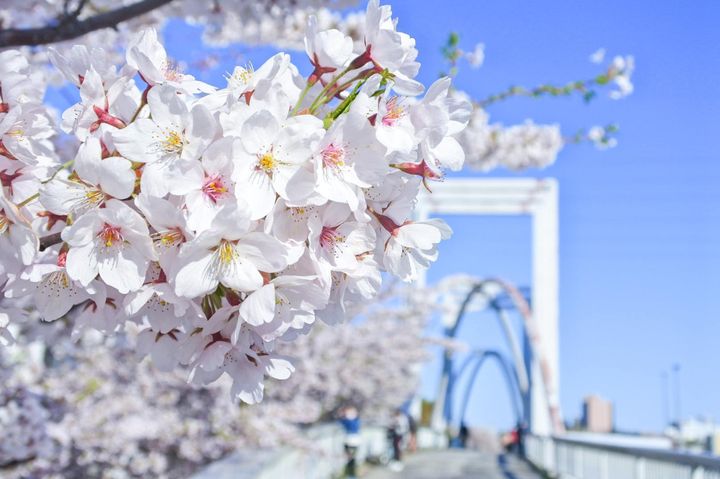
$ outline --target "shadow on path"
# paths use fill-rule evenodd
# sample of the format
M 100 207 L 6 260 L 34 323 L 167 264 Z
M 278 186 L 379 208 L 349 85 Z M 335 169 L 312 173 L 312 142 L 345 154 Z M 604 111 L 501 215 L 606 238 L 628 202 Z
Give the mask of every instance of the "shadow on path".
M 500 454 L 497 458 L 498 464 L 501 471 L 505 476 L 506 479 L 519 479 L 513 472 L 509 470 L 508 462 L 507 458 L 505 454 Z
M 540 479 L 539 475 L 532 471 L 524 461 L 513 456 L 497 456 L 492 454 L 459 449 L 449 449 L 445 450 L 427 450 L 408 456 L 405 461 L 405 467 L 403 471 L 394 472 L 384 468 L 372 468 L 363 479 Z

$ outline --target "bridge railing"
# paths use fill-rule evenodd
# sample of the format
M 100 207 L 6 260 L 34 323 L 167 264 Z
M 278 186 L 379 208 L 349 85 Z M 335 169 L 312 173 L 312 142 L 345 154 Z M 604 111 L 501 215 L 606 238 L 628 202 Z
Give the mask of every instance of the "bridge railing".
M 720 458 L 667 450 L 630 447 L 601 444 L 573 439 L 553 437 L 526 436 L 525 441 L 525 452 L 528 459 L 532 464 L 546 472 L 552 477 L 564 479 L 720 479 Z

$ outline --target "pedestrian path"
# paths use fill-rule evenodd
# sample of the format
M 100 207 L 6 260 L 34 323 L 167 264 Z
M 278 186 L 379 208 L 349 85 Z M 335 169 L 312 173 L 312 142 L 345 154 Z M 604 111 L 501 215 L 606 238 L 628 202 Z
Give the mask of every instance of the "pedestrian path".
M 513 456 L 497 456 L 490 454 L 460 449 L 423 451 L 406 457 L 404 464 L 404 469 L 400 472 L 394 472 L 382 467 L 375 468 L 365 475 L 363 479 L 538 479 L 542 477 L 536 473 L 524 462 Z

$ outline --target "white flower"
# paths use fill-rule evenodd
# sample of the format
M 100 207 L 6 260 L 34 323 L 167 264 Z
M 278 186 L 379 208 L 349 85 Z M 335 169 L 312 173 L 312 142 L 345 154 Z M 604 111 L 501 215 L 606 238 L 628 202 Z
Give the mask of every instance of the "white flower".
M 181 245 L 193 236 L 188 231 L 185 217 L 179 204 L 174 204 L 169 200 L 141 194 L 136 197 L 135 204 L 142 213 L 154 231 L 152 236 L 159 263 L 163 270 L 168 270 L 174 266 Z
M 233 380 L 231 391 L 232 397 L 249 404 L 255 404 L 262 401 L 264 389 L 263 379 L 266 375 L 275 379 L 283 380 L 288 378 L 295 369 L 286 358 L 264 349 L 262 345 L 262 339 L 249 329 L 242 327 L 235 343 L 219 340 L 207 346 L 198 360 L 191 376 L 193 382 L 203 384 L 213 381 L 223 373 L 227 373 Z
M 462 131 L 470 119 L 471 107 L 469 102 L 448 96 L 450 80 L 447 76 L 433 83 L 422 100 L 411 109 L 411 117 L 416 134 L 420 139 L 420 158 L 424 159 L 429 165 L 441 168 L 448 168 L 454 171 L 461 169 L 465 159 L 465 153 L 459 142 L 454 136 Z
M 17 50 L 5 50 L 0 53 L 0 78 L 2 78 L 2 100 L 3 110 L 12 109 L 13 106 L 30 102 L 40 103 L 44 94 L 45 87 L 42 81 L 42 75 L 40 71 L 31 71 L 30 65 L 25 55 Z
M 34 305 L 43 320 L 48 321 L 53 321 L 67 314 L 73 306 L 80 304 L 87 300 L 92 299 L 100 303 L 105 303 L 105 288 L 101 283 L 94 281 L 86 288 L 69 277 L 62 262 L 66 259 L 64 253 L 60 258 L 61 265 L 44 263 L 32 265 L 17 279 L 7 287 L 5 293 L 7 298 L 18 298 L 30 295 L 34 300 Z
M 79 148 L 74 163 L 74 170 L 76 174 L 72 179 L 54 179 L 42 186 L 40 190 L 40 201 L 47 210 L 58 215 L 82 215 L 87 211 L 101 206 L 107 199 L 114 198 L 122 200 L 128 198 L 134 190 L 136 177 L 131 164 L 128 160 L 119 156 L 109 156 L 104 159 L 99 138 L 89 138 Z
M 171 63 L 163 46 L 158 40 L 155 28 L 149 28 L 135 35 L 130 41 L 126 55 L 128 65 L 138 71 L 145 82 L 152 86 L 165 84 L 187 93 L 210 92 L 215 89 L 204 83 L 196 80 L 192 76 L 181 73 L 177 67 Z
M 288 340 L 288 330 L 302 331 L 306 326 L 313 324 L 316 311 L 321 310 L 327 305 L 328 297 L 324 288 L 314 277 L 302 276 L 283 275 L 273 279 L 272 283 L 276 286 L 276 302 L 274 323 L 280 324 L 279 328 L 273 330 L 274 324 L 269 324 L 264 328 L 254 328 L 266 341 L 274 340 L 277 336 Z
M 112 136 L 115 146 L 123 156 L 133 161 L 145 164 L 142 174 L 141 185 L 143 192 L 152 196 L 162 197 L 169 193 L 174 194 L 186 194 L 192 186 L 186 174 L 195 166 L 193 162 L 199 158 L 216 136 L 216 121 L 207 108 L 201 105 L 195 105 L 190 109 L 173 87 L 163 85 L 153 87 L 148 94 L 148 103 L 152 119 L 140 118 L 127 127 L 113 132 Z
M 68 49 L 60 49 L 53 47 L 48 48 L 49 57 L 54 66 L 62 73 L 66 80 L 71 82 L 77 86 L 81 86 L 84 81 L 86 73 L 91 69 L 99 74 L 101 78 L 108 80 L 113 80 L 117 77 L 116 68 L 105 51 L 100 48 L 94 48 L 90 49 L 85 45 L 74 45 Z
M 113 129 L 125 127 L 132 118 L 140 104 L 141 95 L 131 78 L 122 76 L 107 82 L 91 67 L 86 73 L 80 88 L 80 102 L 69 108 L 62 114 L 62 125 L 64 132 L 73 133 L 81 140 L 85 140 L 89 134 L 93 134 L 103 127 Z
M 311 16 L 308 20 L 308 25 L 304 41 L 306 53 L 315 67 L 317 79 L 326 73 L 331 73 L 344 66 L 345 66 L 353 52 L 353 42 L 351 38 L 340 31 L 336 29 L 332 29 L 319 31 L 317 17 Z
M 177 259 L 177 270 L 174 281 L 175 291 L 180 296 L 191 298 L 197 297 L 213 292 L 220 283 L 229 288 L 241 291 L 252 291 L 261 287 L 264 281 L 260 271 L 268 273 L 280 271 L 287 266 L 286 247 L 276 239 L 264 233 L 251 231 L 251 224 L 241 207 L 225 207 L 225 209 L 217 215 L 210 229 L 206 230 L 193 240 L 184 244 Z
M 16 160 L 30 166 L 46 166 L 56 164 L 51 137 L 55 135 L 54 126 L 51 121 L 47 111 L 43 106 L 29 103 L 13 106 L 0 120 L 0 154 L 12 160 Z
M 373 300 L 379 292 L 382 282 L 381 271 L 373 256 L 368 254 L 359 257 L 357 267 L 348 272 L 332 272 L 331 294 L 328 306 L 317 312 L 317 316 L 327 324 L 334 325 L 344 322 L 353 313 L 352 309 L 358 304 Z
M 313 205 L 291 206 L 282 198 L 278 198 L 272 211 L 265 219 L 265 232 L 270 233 L 282 242 L 292 241 L 297 243 L 306 242 L 309 232 L 308 221 L 312 218 L 317 218 L 318 214 L 319 208 Z
M 358 266 L 357 256 L 372 251 L 375 241 L 375 235 L 371 226 L 366 223 L 359 223 L 350 217 L 351 213 L 347 205 L 336 203 L 329 203 L 324 208 L 317 219 L 313 218 L 309 223 L 310 228 L 309 249 L 313 257 L 318 261 L 327 265 L 336 271 L 352 271 Z
M 67 256 L 66 265 L 68 276 L 86 286 L 99 274 L 101 279 L 107 284 L 115 288 L 122 294 L 137 290 L 142 286 L 150 261 L 156 259 L 146 223 L 140 215 L 118 200 L 108 200 L 104 207 L 89 212 L 79 218 L 62 232 L 62 238 L 70 247 Z
M 404 281 L 411 281 L 417 278 L 419 273 L 429 267 L 430 263 L 436 260 L 438 255 L 437 245 L 441 240 L 450 238 L 452 232 L 445 222 L 439 219 L 432 219 L 424 221 L 407 221 L 400 225 L 395 224 L 389 217 L 376 213 L 375 217 L 389 234 L 385 243 L 383 263 L 389 272 L 397 276 Z
M 394 83 L 393 88 L 400 94 L 408 96 L 414 96 L 423 92 L 423 85 L 412 79 L 417 75 L 420 65 L 416 60 L 418 52 L 415 46 L 415 40 L 407 34 L 396 31 L 396 23 L 392 18 L 392 11 L 390 6 L 379 6 L 379 0 L 369 0 L 366 15 L 365 40 L 366 49 L 363 55 L 367 58 L 360 61 L 371 61 L 379 70 L 387 69 L 394 75 Z
M 180 362 L 181 357 L 179 347 L 184 336 L 182 332 L 178 330 L 171 330 L 165 333 L 156 331 L 148 328 L 143 330 L 138 334 L 137 341 L 137 351 L 139 358 L 149 354 L 154 366 L 161 371 L 172 371 Z
M 398 152 L 407 154 L 411 152 L 416 145 L 417 141 L 413 124 L 408 113 L 408 106 L 404 104 L 402 97 L 394 96 L 389 98 L 381 97 L 375 119 L 375 126 L 377 138 L 388 150 L 388 153 Z
M 248 202 L 252 219 L 258 219 L 266 215 L 273 207 L 276 194 L 290 202 L 302 202 L 314 192 L 314 178 L 309 162 L 314 144 L 324 132 L 321 121 L 315 117 L 308 115 L 295 116 L 281 122 L 270 111 L 262 110 L 249 117 L 242 127 L 240 138 L 242 149 L 238 152 L 234 172 L 234 179 L 245 192 L 244 199 Z
M 366 118 L 353 111 L 340 117 L 327 132 L 325 136 L 319 143 L 313 158 L 315 173 L 315 191 L 327 200 L 348 204 L 354 212 L 365 205 L 360 203 L 364 198 L 361 190 L 381 181 L 388 169 L 384 148 L 376 139 L 374 130 Z
M 189 172 L 188 176 L 194 183 L 193 188 L 185 194 L 185 205 L 188 211 L 188 227 L 196 232 L 200 232 L 209 228 L 214 218 L 224 205 L 231 204 L 237 202 L 233 174 L 233 161 L 235 157 L 236 140 L 232 138 L 223 138 L 210 145 L 204 154 L 200 165 Z
M 16 274 L 25 266 L 31 265 L 35 259 L 39 248 L 39 239 L 20 214 L 16 207 L 5 196 L 0 188 L 0 274 Z
M 286 75 L 294 76 L 291 70 L 290 56 L 285 53 L 278 53 L 269 59 L 259 68 L 256 71 L 251 64 L 244 66 L 236 66 L 231 74 L 226 77 L 228 85 L 228 91 L 231 93 L 234 100 L 242 98 L 245 103 L 249 103 L 252 96 L 259 96 L 264 97 L 273 85 L 282 84 L 287 81 Z
M 143 286 L 138 290 L 127 295 L 123 303 L 124 311 L 129 319 L 136 319 L 150 325 L 154 331 L 164 334 L 182 326 L 190 321 L 193 313 L 200 314 L 193 309 L 195 305 L 186 299 L 176 296 L 171 286 L 167 283 L 151 283 Z

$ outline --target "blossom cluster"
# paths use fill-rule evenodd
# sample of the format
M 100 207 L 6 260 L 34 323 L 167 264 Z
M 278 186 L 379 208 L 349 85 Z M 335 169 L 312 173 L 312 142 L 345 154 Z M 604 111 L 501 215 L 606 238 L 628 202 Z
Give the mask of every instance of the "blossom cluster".
M 308 332 L 317 318 L 329 323 L 342 322 L 352 305 L 369 301 L 377 294 L 384 270 L 408 282 L 438 257 L 437 244 L 451 233 L 442 220 L 412 221 L 414 202 L 424 181 L 462 167 L 465 155 L 456 137 L 470 120 L 471 104 L 449 94 L 450 79 L 439 79 L 418 99 L 425 88 L 414 79 L 419 69 L 414 39 L 398 30 L 390 9 L 374 0 L 368 6 L 362 47 L 338 30 L 320 30 L 314 17 L 309 20 L 305 44 L 313 72 L 304 79 L 285 53 L 275 55 L 259 68 L 235 67 L 223 88 L 212 87 L 174 69 L 153 29 L 144 30 L 131 39 L 123 66 L 114 65 L 102 49 L 77 46 L 65 52 L 49 52 L 55 67 L 79 89 L 79 101 L 62 114 L 62 129 L 80 142 L 72 161 L 48 175 L 39 168 L 54 159 L 41 156 L 51 130 L 34 117 L 18 127 L 13 115 L 25 108 L 24 97 L 41 98 L 34 91 L 22 96 L 10 88 L 9 73 L 0 78 L 6 110 L 2 122 L 18 129 L 3 136 L 4 159 L 15 167 L 0 196 L 0 248 L 4 297 L 32 303 L 44 321 L 53 321 L 72 312 L 76 336 L 91 328 L 110 335 L 137 326 L 137 349 L 140 356 L 149 355 L 160 370 L 171 370 L 180 364 L 190 366 L 192 383 L 207 385 L 226 373 L 233 378 L 232 396 L 250 404 L 262 400 L 264 376 L 286 380 L 294 369 L 288 359 L 275 351 L 275 343 Z
M 493 124 L 489 123 L 489 115 L 484 109 L 477 107 L 473 110 L 471 119 L 467 127 L 460 135 L 460 140 L 466 153 L 467 167 L 483 171 L 488 171 L 502 166 L 511 170 L 522 170 L 530 168 L 544 168 L 554 163 L 560 151 L 565 145 L 559 125 L 555 124 L 549 125 L 536 124 L 530 120 L 523 123 L 507 127 L 497 123 Z M 455 95 L 463 95 L 460 91 Z
M 106 338 L 90 332 L 77 341 L 70 340 L 70 322 L 40 322 L 30 317 L 18 323 L 17 347 L 0 350 L 0 378 L 7 392 L 0 396 L 0 423 L 4 439 L 0 448 L 0 475 L 9 479 L 25 477 L 187 477 L 203 465 L 239 449 L 278 446 L 312 447 L 302 434 L 302 426 L 332 418 L 336 409 L 350 402 L 360 409 L 364 422 L 383 421 L 412 396 L 418 385 L 420 363 L 427 359 L 427 339 L 422 335 L 438 304 L 438 287 L 404 288 L 396 286 L 381 291 L 382 302 L 358 311 L 358 320 L 337 326 L 319 326 L 312 333 L 278 346 L 281 353 L 298 358 L 297 371 L 286 381 L 274 383 L 260 405 L 239 408 L 228 401 L 229 380 L 219 381 L 204 389 L 187 384 L 180 370 L 161 372 L 148 361 L 134 362 L 132 343 L 119 336 Z

